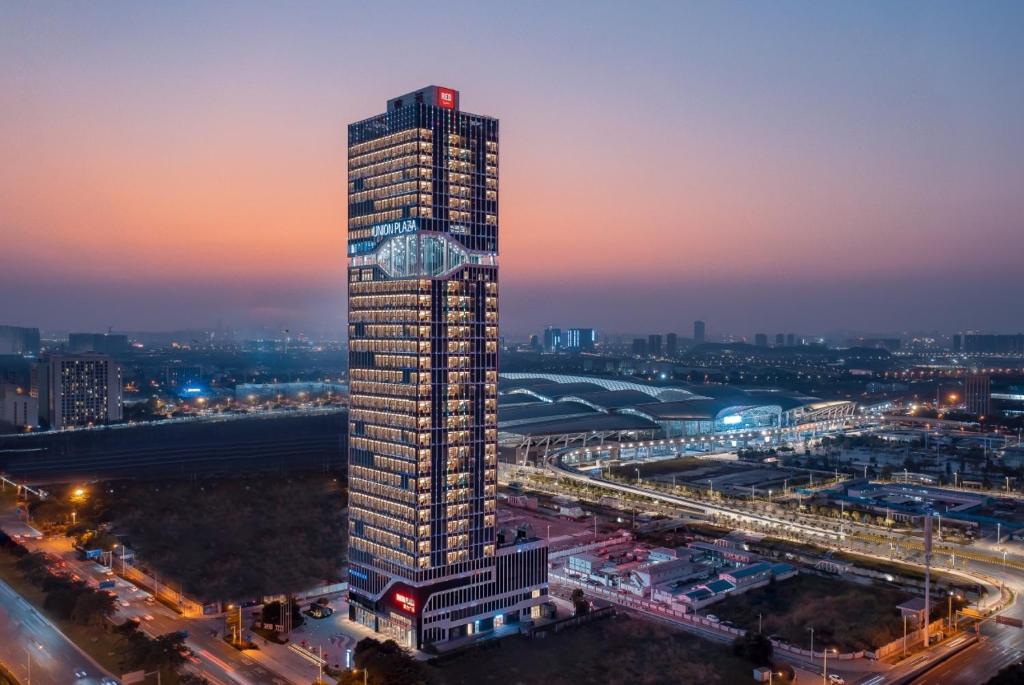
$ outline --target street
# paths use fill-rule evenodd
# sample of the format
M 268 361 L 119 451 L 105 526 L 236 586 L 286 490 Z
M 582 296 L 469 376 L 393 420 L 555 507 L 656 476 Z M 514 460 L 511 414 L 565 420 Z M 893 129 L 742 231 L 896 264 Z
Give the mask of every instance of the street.
M 111 676 L 60 632 L 48 619 L 41 615 L 6 583 L 0 580 L 0 661 L 18 678 L 27 681 L 30 674 L 32 685 L 100 685 L 103 678 Z M 75 675 L 79 670 L 87 674 L 83 678 Z

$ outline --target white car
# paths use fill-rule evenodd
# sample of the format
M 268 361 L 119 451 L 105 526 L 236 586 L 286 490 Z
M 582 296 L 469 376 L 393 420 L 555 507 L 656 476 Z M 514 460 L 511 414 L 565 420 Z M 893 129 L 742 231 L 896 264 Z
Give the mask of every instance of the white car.
M 719 623 L 719 618 L 713 614 L 709 614 L 706 616 L 707 620 L 708 620 L 714 623 Z
M 832 674 L 828 676 L 828 682 L 832 685 L 845 685 L 846 683 L 845 679 L 840 676 L 836 674 Z
M 147 621 L 152 621 L 155 619 L 154 618 L 151 614 L 147 614 L 143 616 L 143 619 Z

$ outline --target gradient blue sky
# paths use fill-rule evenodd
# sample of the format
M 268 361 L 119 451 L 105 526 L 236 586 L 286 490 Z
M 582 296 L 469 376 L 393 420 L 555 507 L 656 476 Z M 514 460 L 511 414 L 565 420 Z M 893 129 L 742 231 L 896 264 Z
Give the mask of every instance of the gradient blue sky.
M 59 328 L 165 329 L 216 323 L 337 332 L 344 322 L 345 124 L 381 111 L 386 99 L 433 82 L 460 89 L 463 108 L 502 119 L 501 232 L 504 332 L 516 336 L 549 324 L 593 326 L 610 331 L 687 330 L 693 318 L 708 318 L 713 330 L 749 335 L 756 331 L 1024 329 L 1024 116 L 1024 2 L 520 3 L 7 3 L 0 5 L 0 154 L 1 322 Z

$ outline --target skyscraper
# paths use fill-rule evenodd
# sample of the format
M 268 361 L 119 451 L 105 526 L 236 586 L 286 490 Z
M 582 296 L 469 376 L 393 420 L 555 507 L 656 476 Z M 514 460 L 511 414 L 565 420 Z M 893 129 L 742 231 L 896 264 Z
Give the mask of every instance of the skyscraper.
M 981 416 L 985 416 L 991 414 L 991 380 L 987 374 L 979 373 L 971 373 L 965 376 L 964 383 L 965 405 L 968 412 Z
M 40 333 L 38 328 L 34 328 L 0 325 L 0 354 L 23 355 L 38 355 L 40 348 Z
M 678 353 L 678 335 L 675 333 L 668 333 L 666 336 L 666 343 L 665 352 L 667 356 L 672 357 L 676 356 Z
M 122 421 L 123 412 L 122 399 L 122 371 L 120 366 L 107 355 L 89 353 L 77 355 L 53 354 L 36 364 L 36 378 L 33 384 L 38 396 L 38 412 L 52 430 Z
M 93 352 L 116 356 L 126 353 L 129 349 L 129 341 L 127 335 L 92 333 L 70 333 L 68 340 L 68 351 L 72 353 L 80 353 Z
M 760 347 L 768 347 L 768 335 L 765 333 L 756 333 L 755 336 L 755 346 Z
M 662 352 L 662 336 L 659 334 L 650 334 L 648 337 L 648 353 L 653 356 L 661 356 Z
M 571 350 L 585 352 L 593 351 L 596 339 L 596 331 L 592 328 L 571 328 L 567 330 L 565 337 L 565 348 Z
M 706 324 L 703 320 L 694 321 L 693 330 L 693 338 L 695 344 L 701 344 L 705 342 L 706 338 Z
M 547 593 L 547 542 L 521 534 L 499 534 L 496 526 L 498 334 L 498 120 L 460 111 L 458 91 L 432 86 L 387 101 L 387 112 L 348 126 L 349 208 L 349 356 L 351 397 L 349 435 L 350 533 L 350 618 L 411 647 L 474 635 L 538 611 Z
M 562 345 L 562 332 L 560 328 L 552 327 L 548 326 L 544 331 L 544 349 L 547 351 L 557 351 Z

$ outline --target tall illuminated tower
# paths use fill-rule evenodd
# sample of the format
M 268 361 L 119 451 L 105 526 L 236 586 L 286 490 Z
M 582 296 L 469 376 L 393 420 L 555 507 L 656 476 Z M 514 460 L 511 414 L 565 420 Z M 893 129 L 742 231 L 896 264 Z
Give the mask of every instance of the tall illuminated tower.
M 516 534 L 499 534 L 496 526 L 498 327 L 498 120 L 460 111 L 458 91 L 434 85 L 388 101 L 387 112 L 348 126 L 349 211 L 348 328 L 351 401 L 349 418 L 350 618 L 413 648 L 485 632 L 534 612 L 547 593 L 547 543 Z

